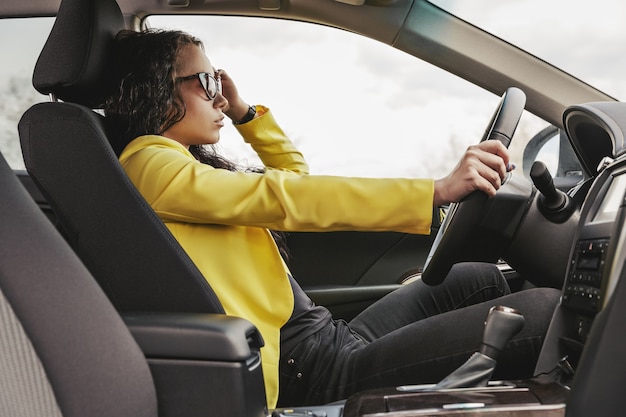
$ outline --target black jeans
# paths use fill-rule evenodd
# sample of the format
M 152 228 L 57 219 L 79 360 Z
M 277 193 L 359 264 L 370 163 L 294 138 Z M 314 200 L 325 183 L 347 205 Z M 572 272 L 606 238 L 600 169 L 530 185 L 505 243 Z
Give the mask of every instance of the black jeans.
M 511 294 L 505 279 L 494 265 L 480 263 L 456 264 L 442 285 L 430 287 L 418 281 L 397 290 L 372 305 L 349 323 L 338 320 L 304 340 L 289 352 L 281 352 L 279 405 L 286 406 L 322 404 L 345 398 L 361 390 L 409 384 L 435 383 L 464 363 L 472 353 L 480 348 L 484 321 L 490 308 L 495 305 L 503 305 L 521 310 L 525 317 L 525 327 L 507 346 L 499 360 L 494 378 L 507 379 L 526 378 L 532 376 L 542 343 L 560 294 L 558 290 L 546 288 L 527 290 Z

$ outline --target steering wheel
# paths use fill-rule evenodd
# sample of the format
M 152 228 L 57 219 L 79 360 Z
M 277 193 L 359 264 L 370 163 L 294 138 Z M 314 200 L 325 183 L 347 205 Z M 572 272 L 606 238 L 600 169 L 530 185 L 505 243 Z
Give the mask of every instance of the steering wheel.
M 444 280 L 454 263 L 460 261 L 458 254 L 462 252 L 463 246 L 468 244 L 468 237 L 484 212 L 488 196 L 480 191 L 474 191 L 459 202 L 451 204 L 447 214 L 436 236 L 425 263 L 421 278 L 427 285 L 438 285 Z M 485 132 L 481 141 L 493 139 L 501 141 L 508 148 L 525 106 L 526 97 L 523 91 L 514 87 L 510 87 L 505 91 L 495 112 Z

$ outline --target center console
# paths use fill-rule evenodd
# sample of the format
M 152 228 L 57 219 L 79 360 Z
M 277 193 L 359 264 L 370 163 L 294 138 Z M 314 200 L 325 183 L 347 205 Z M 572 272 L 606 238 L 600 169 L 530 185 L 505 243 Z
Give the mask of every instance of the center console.
M 430 391 L 428 386 L 404 387 L 382 390 L 374 390 L 360 393 L 347 400 L 343 417 L 380 416 L 393 417 L 430 416 L 474 416 L 478 413 L 485 416 L 528 417 L 532 416 L 555 417 L 564 415 L 567 392 L 565 388 L 548 377 L 544 376 L 535 379 L 520 381 L 494 382 L 485 387 L 477 388 L 462 388 Z
M 624 212 L 621 208 L 626 187 L 626 160 L 610 164 L 594 181 L 581 212 L 576 241 L 572 248 L 560 305 L 553 318 L 537 368 L 537 372 L 549 372 L 554 370 L 555 364 L 560 364 L 559 378 L 562 383 L 570 385 L 581 356 L 596 315 L 603 310 L 615 287 L 616 282 L 614 277 L 619 276 L 617 269 L 624 258 L 621 249 L 623 238 L 621 231 L 624 221 Z

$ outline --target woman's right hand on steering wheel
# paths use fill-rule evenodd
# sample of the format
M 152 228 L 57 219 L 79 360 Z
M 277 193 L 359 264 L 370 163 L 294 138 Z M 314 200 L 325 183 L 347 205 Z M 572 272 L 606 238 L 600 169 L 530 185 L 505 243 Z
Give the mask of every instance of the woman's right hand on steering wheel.
M 480 190 L 490 196 L 495 195 L 505 177 L 509 163 L 509 154 L 507 149 L 499 140 L 486 140 L 468 148 L 455 168 L 446 177 L 436 180 L 434 184 L 434 193 L 433 206 L 437 207 L 452 202 L 457 202 L 475 190 Z

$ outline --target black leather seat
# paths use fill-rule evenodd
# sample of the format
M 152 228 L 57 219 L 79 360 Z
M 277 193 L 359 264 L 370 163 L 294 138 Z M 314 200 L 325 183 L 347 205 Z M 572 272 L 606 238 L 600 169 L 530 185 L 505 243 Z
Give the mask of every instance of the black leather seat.
M 52 207 L 70 243 L 118 310 L 123 311 L 175 311 L 213 313 L 224 313 L 222 306 L 208 283 L 164 225 L 128 179 L 119 163 L 114 149 L 115 137 L 107 136 L 106 119 L 94 110 L 99 106 L 113 62 L 108 59 L 110 44 L 115 34 L 125 26 L 122 14 L 115 0 L 63 0 L 54 25 L 37 62 L 32 82 L 38 91 L 54 98 L 53 102 L 37 104 L 28 110 L 19 122 L 19 133 L 26 169 Z

